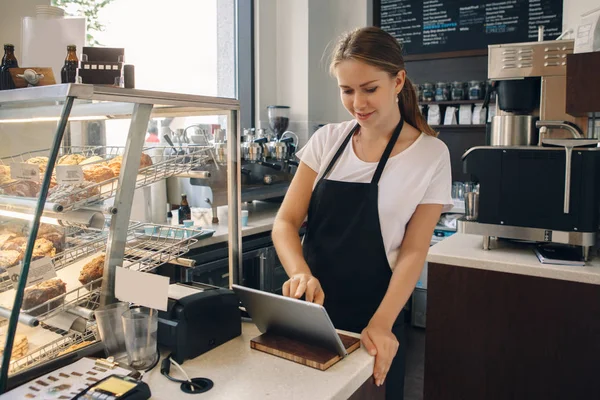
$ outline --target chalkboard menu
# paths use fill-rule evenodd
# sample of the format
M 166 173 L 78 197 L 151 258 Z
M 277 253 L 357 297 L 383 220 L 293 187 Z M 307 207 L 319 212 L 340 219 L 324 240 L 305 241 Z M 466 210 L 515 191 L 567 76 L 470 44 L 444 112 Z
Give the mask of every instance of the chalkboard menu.
M 403 43 L 406 56 L 424 55 L 436 53 L 463 52 L 471 50 L 484 50 L 491 44 L 537 41 L 538 25 L 545 26 L 545 39 L 554 39 L 560 35 L 562 27 L 563 0 L 379 0 L 375 2 L 375 23 L 398 39 Z

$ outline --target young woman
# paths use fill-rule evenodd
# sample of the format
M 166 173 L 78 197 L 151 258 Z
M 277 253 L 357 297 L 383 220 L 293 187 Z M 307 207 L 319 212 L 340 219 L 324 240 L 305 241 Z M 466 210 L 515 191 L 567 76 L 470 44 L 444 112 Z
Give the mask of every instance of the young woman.
M 450 161 L 447 147 L 439 140 L 420 113 L 414 88 L 406 76 L 401 48 L 394 38 L 379 28 L 367 26 L 342 36 L 332 55 L 331 72 L 338 80 L 342 103 L 354 119 L 343 123 L 327 125 L 317 131 L 298 155 L 301 162 L 276 218 L 273 230 L 273 239 L 278 255 L 290 278 L 283 286 L 284 295 L 298 298 L 304 295 L 306 300 L 324 305 L 336 328 L 361 333 L 361 340 L 368 352 L 376 357 L 373 374 L 377 386 L 386 381 L 387 399 L 401 399 L 403 395 L 405 350 L 402 309 L 411 294 L 423 267 L 433 231 L 442 211 L 452 207 Z M 307 231 L 302 245 L 297 232 L 308 214 Z

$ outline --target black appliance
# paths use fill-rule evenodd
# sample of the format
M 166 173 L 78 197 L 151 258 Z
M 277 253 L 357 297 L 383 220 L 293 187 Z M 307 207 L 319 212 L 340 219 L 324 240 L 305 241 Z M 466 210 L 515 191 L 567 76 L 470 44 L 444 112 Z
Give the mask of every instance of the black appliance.
M 241 331 L 241 313 L 239 309 L 239 301 L 235 293 L 227 289 L 199 284 L 183 284 L 199 291 L 179 299 L 168 299 L 168 311 L 159 311 L 158 320 L 158 344 L 170 350 L 173 359 L 178 363 L 182 363 L 188 359 L 194 358 L 240 335 Z
M 466 152 L 463 158 L 464 171 L 480 184 L 478 223 L 495 225 L 534 228 L 578 233 L 597 232 L 599 227 L 600 189 L 600 148 L 573 148 L 570 174 L 569 213 L 564 213 L 566 180 L 566 154 L 563 147 L 527 147 L 475 147 Z

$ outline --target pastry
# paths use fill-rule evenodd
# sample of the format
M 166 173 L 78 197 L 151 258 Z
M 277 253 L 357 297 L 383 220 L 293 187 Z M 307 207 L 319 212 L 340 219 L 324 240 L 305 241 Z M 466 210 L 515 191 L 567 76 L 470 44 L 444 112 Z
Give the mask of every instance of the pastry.
M 32 181 L 24 180 L 18 180 L 7 184 L 3 186 L 2 190 L 3 194 L 7 195 L 23 197 L 37 197 L 40 190 L 40 184 Z
M 69 353 L 87 346 L 95 342 L 91 341 L 83 341 L 83 342 L 69 346 L 69 347 L 57 354 L 60 355 L 58 356 L 63 355 Z
M 9 232 L 2 232 L 4 233 L 0 234 L 0 248 L 1 248 L 9 241 L 13 239 L 17 236 L 15 233 Z
M 108 162 L 108 166 L 115 172 L 115 176 L 119 176 L 123 157 L 121 156 L 116 156 Z M 139 169 L 147 167 L 153 164 L 151 157 L 144 153 L 143 152 L 140 160 Z
M 50 257 L 54 257 L 56 254 L 56 250 L 53 244 L 50 240 L 44 238 L 40 238 L 35 241 L 32 256 L 34 258 L 44 257 L 45 256 Z M 22 247 L 22 251 L 25 251 L 26 245 Z
M 47 168 L 48 161 L 48 157 L 42 156 L 38 157 L 34 157 L 30 158 L 26 161 L 26 163 L 31 164 L 37 164 L 39 167 L 41 173 L 45 172 Z
M 47 202 L 57 203 L 65 206 L 88 199 L 93 200 L 93 197 L 99 195 L 100 191 L 99 187 L 88 188 L 96 184 L 92 182 L 83 182 L 76 184 L 62 184 L 54 187 L 49 190 L 48 195 Z
M 103 275 L 103 269 L 105 261 L 105 254 L 96 257 L 86 264 L 85 264 L 80 273 L 78 280 L 84 285 L 102 277 Z
M 85 165 L 98 163 L 101 164 L 99 163 L 105 160 L 102 157 L 98 156 L 92 156 L 79 163 L 79 165 Z M 106 163 L 100 163 L 104 165 Z
M 69 154 L 64 156 L 63 156 L 58 160 L 57 165 L 77 165 L 85 160 L 86 158 L 85 156 L 78 154 Z
M 10 176 L 10 174 L 6 175 L 0 175 L 0 184 L 2 184 L 9 183 L 14 181 Z
M 103 165 L 94 165 L 83 168 L 84 180 L 89 181 L 95 182 L 97 183 L 105 181 L 114 177 L 115 175 L 112 169 L 107 166 Z
M 13 250 L 22 252 L 26 245 L 27 241 L 27 237 L 23 236 L 16 236 L 13 238 L 8 240 L 3 244 L 1 249 L 4 250 Z
M 65 237 L 62 233 L 58 232 L 54 232 L 52 233 L 48 233 L 40 235 L 38 235 L 38 240 L 41 239 L 45 239 L 52 243 L 56 253 L 59 253 L 63 251 L 65 246 Z
M 14 338 L 12 351 L 11 354 L 11 360 L 15 360 L 24 357 L 28 352 L 29 347 L 28 344 L 28 339 L 26 335 L 20 334 L 17 333 Z M 4 352 L 5 338 L 6 337 L 2 337 L 0 341 L 1 341 L 0 348 L 0 352 Z
M 10 172 L 10 167 L 7 165 L 0 164 L 0 175 L 6 175 L 10 176 L 11 170 Z
M 17 264 L 21 261 L 23 257 L 23 252 L 16 250 L 0 250 L 0 267 L 4 267 L 6 268 L 11 267 Z
M 151 157 L 144 153 L 143 152 L 141 157 L 140 164 L 140 169 L 150 166 L 153 164 Z
M 33 286 L 26 288 L 24 293 L 22 309 L 27 311 L 46 302 L 59 296 L 61 297 L 49 303 L 48 307 L 43 307 L 37 310 L 30 312 L 30 315 L 36 316 L 58 306 L 64 302 L 64 296 L 60 296 L 66 293 L 66 283 L 58 278 L 54 278 Z

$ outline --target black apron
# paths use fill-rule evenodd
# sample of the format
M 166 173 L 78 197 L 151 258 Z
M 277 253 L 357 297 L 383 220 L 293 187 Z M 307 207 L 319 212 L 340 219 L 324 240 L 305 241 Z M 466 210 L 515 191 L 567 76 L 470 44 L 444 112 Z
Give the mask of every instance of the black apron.
M 325 294 L 325 307 L 335 327 L 339 329 L 360 333 L 368 324 L 383 299 L 388 287 L 392 274 L 385 249 L 381 231 L 378 207 L 378 184 L 384 168 L 401 132 L 405 121 L 401 118 L 390 139 L 370 183 L 345 182 L 326 179 L 350 141 L 360 125 L 355 126 L 345 139 L 314 188 L 309 205 L 307 227 L 303 245 L 303 253 L 313 275 L 318 278 Z M 403 314 L 401 313 L 392 330 L 401 344 L 386 380 L 386 399 L 403 399 L 405 341 L 403 335 Z

